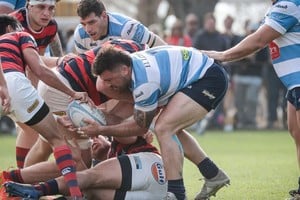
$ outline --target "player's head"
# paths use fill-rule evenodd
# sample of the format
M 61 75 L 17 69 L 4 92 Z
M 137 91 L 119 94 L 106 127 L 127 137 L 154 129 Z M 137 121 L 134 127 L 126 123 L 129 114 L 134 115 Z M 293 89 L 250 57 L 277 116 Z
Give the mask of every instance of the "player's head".
M 27 0 L 27 2 L 26 7 L 28 11 L 27 15 L 28 15 L 30 25 L 34 30 L 39 29 L 48 25 L 50 21 L 53 17 L 55 12 L 56 4 L 59 0 Z
M 105 11 L 106 11 L 105 7 L 102 1 L 98 0 L 81 0 L 78 5 L 77 9 L 77 13 L 79 17 L 84 19 L 84 18 L 88 17 L 91 13 L 95 13 L 96 16 L 101 16 L 101 14 Z
M 127 91 L 130 86 L 131 78 L 131 72 L 132 60 L 128 52 L 118 49 L 112 46 L 105 46 L 98 52 L 96 57 L 94 61 L 92 69 L 94 74 L 97 76 L 97 89 L 102 87 L 106 89 L 108 88 L 115 91 L 120 92 Z M 101 84 L 101 87 L 98 86 Z
M 77 9 L 77 13 L 80 18 L 80 22 L 85 30 L 93 40 L 98 40 L 103 36 L 107 35 L 108 23 L 108 19 L 105 8 L 104 4 L 99 0 L 81 0 L 78 5 Z
M 14 17 L 3 14 L 1 15 L 0 16 L 0 35 L 4 35 L 3 34 L 15 31 L 21 30 L 22 28 L 21 24 L 17 21 Z
M 85 30 L 93 40 L 97 40 L 103 36 L 107 35 L 108 19 L 105 7 L 103 3 L 99 0 L 81 0 L 78 5 L 77 9 L 77 13 L 80 18 L 80 22 L 83 26 Z

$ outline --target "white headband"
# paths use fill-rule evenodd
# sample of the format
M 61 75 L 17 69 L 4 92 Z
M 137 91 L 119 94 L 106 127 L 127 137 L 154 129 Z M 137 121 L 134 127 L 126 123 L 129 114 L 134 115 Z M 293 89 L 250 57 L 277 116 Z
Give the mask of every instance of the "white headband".
M 50 5 L 55 5 L 56 4 L 56 0 L 30 0 L 29 3 L 31 5 L 45 4 Z

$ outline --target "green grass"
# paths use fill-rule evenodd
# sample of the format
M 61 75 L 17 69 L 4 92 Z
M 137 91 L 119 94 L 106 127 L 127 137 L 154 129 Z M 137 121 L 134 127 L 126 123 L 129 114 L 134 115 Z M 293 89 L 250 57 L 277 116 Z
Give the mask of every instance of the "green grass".
M 251 131 L 227 133 L 221 132 L 213 132 L 211 131 L 202 136 L 195 136 L 203 148 L 213 161 L 220 167 L 225 170 L 231 178 L 231 185 L 219 191 L 216 198 L 210 199 L 227 200 L 285 200 L 288 196 L 288 191 L 296 187 L 299 174 L 296 158 L 295 144 L 287 131 Z M 184 174 L 185 184 L 188 195 L 188 199 L 192 199 L 202 186 L 203 182 L 199 180 L 201 176 L 197 168 L 190 162 L 186 160 L 184 166 Z M 15 147 L 15 136 L 4 136 L 0 135 L 0 169 L 6 169 L 11 166 L 15 166 L 14 145 Z

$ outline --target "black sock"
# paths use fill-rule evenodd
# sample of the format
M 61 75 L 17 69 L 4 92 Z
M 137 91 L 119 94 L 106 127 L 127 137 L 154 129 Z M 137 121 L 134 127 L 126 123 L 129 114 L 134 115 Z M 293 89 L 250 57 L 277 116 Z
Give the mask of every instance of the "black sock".
M 213 161 L 211 161 L 208 157 L 206 158 L 201 162 L 197 165 L 200 172 L 206 179 L 210 179 L 216 176 L 219 170 L 219 168 L 215 165 Z
M 185 198 L 185 189 L 183 179 L 180 179 L 176 180 L 168 180 L 168 192 L 172 192 L 176 197 L 179 200 L 184 200 Z
M 51 179 L 53 180 L 50 180 L 46 182 L 35 185 L 34 188 L 42 192 L 43 195 L 54 195 L 59 193 L 58 185 L 55 179 Z

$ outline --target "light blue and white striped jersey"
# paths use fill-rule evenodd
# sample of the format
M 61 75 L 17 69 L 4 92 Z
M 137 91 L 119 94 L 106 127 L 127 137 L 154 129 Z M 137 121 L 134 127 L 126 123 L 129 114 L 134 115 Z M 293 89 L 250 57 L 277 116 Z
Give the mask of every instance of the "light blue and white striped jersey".
M 286 87 L 289 89 L 300 86 L 300 25 L 299 21 L 300 17 L 300 0 L 279 0 L 273 4 L 266 16 L 264 23 L 283 35 L 271 42 L 269 46 L 271 55 L 273 62 L 274 68 L 278 76 Z
M 203 54 L 197 49 L 193 48 L 174 46 L 159 46 L 143 51 L 138 52 L 131 54 L 133 63 L 132 66 L 133 71 L 132 74 L 132 85 L 131 85 L 135 102 L 135 108 L 146 112 L 153 110 L 158 107 L 166 104 L 172 95 L 179 90 L 188 86 L 199 79 L 204 75 L 208 68 L 212 66 L 215 61 L 204 54 Z
M 119 38 L 125 39 L 129 39 L 141 44 L 145 44 L 148 42 L 150 34 L 148 28 L 139 22 L 129 17 L 120 14 L 112 13 L 107 12 L 108 18 L 108 32 L 107 36 L 96 41 L 93 40 L 84 29 L 81 23 L 77 26 L 74 32 L 74 36 L 76 51 L 81 54 L 87 50 L 91 49 L 100 45 L 108 40 Z

